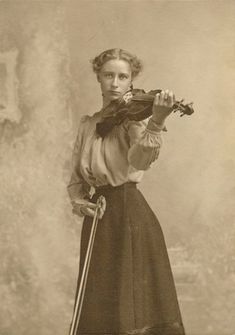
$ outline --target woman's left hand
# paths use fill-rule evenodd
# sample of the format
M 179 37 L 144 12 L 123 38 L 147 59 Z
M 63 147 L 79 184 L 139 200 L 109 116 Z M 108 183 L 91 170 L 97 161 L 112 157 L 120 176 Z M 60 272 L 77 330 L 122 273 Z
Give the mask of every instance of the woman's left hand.
M 162 90 L 160 93 L 156 94 L 153 105 L 153 113 L 152 117 L 154 121 L 160 125 L 163 125 L 165 120 L 171 113 L 173 109 L 172 108 L 175 102 L 175 96 L 172 91 L 166 90 Z

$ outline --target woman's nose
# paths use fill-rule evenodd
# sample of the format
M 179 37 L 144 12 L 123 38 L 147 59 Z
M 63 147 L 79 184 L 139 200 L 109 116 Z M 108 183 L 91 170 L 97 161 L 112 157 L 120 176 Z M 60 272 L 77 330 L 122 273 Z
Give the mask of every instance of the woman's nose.
M 118 77 L 115 76 L 112 81 L 112 87 L 118 87 Z

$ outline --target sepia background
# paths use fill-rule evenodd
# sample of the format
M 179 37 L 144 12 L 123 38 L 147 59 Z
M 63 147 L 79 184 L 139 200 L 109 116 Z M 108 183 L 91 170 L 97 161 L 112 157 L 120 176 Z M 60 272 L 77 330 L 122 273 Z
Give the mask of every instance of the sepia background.
M 16 55 L 14 86 L 18 95 L 13 100 L 8 90 L 4 91 L 7 80 L 4 64 L 0 65 L 0 85 L 1 91 L 0 135 L 0 335 L 67 335 L 72 312 L 74 293 L 78 268 L 81 221 L 72 215 L 66 188 L 71 170 L 71 154 L 79 120 L 84 113 L 92 114 L 101 108 L 100 90 L 90 66 L 89 60 L 107 48 L 120 47 L 128 50 L 140 57 L 144 63 L 144 71 L 134 83 L 135 87 L 144 89 L 169 88 L 175 92 L 177 99 L 183 98 L 194 103 L 195 113 L 190 117 L 173 114 L 167 122 L 168 132 L 163 134 L 164 145 L 158 160 L 146 173 L 140 187 L 160 221 L 164 232 L 174 273 L 184 324 L 188 335 L 235 335 L 235 214 L 235 129 L 234 125 L 235 39 L 235 1 L 229 1 L 65 1 L 9 1 L 0 1 L 0 54 Z M 17 108 L 19 117 L 14 120 L 7 116 L 6 105 Z

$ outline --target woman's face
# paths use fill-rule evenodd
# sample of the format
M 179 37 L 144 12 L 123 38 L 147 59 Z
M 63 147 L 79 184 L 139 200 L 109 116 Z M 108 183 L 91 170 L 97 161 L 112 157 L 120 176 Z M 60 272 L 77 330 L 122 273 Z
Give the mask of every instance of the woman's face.
M 129 90 L 131 86 L 132 80 L 131 68 L 129 63 L 123 60 L 117 59 L 113 59 L 115 60 L 110 60 L 104 63 L 97 77 L 100 84 L 102 93 L 105 101 L 107 104 L 113 100 L 120 98 Z

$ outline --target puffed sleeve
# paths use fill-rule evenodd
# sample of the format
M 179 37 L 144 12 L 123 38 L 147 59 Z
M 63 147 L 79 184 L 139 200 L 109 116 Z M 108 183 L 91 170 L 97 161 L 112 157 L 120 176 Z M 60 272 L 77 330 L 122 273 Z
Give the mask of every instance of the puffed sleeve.
M 85 181 L 80 172 L 80 159 L 81 149 L 83 144 L 84 138 L 84 125 L 85 119 L 83 118 L 80 123 L 79 129 L 78 130 L 78 134 L 76 139 L 72 156 L 72 173 L 69 184 L 68 184 L 67 188 L 70 198 L 72 202 L 76 202 L 76 204 L 79 204 L 84 205 L 89 197 L 90 185 Z
M 155 123 L 151 117 L 147 119 L 142 121 L 128 121 L 127 125 L 127 129 L 130 140 L 130 148 L 128 152 L 128 158 L 129 164 L 138 170 L 147 170 L 154 161 L 158 158 L 160 150 L 162 143 L 161 135 L 161 131 L 165 129 L 164 125 L 159 125 Z

